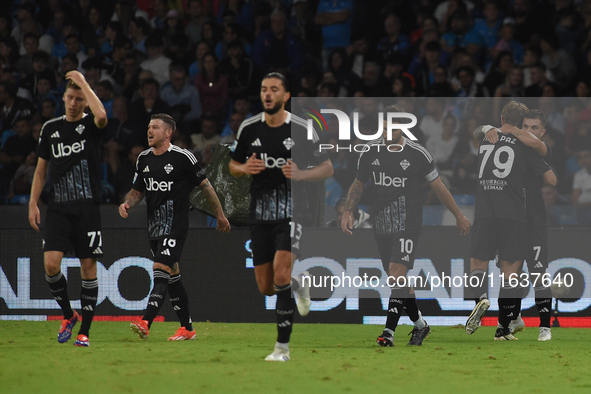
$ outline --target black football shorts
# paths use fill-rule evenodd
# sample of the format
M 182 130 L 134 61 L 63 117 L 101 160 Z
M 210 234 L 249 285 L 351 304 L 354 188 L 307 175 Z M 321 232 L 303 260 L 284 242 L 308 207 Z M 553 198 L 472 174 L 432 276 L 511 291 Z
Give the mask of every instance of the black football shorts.
M 303 233 L 303 228 L 301 224 L 293 222 L 284 222 L 276 224 L 251 224 L 251 247 L 253 258 L 253 266 L 261 265 L 266 263 L 273 262 L 276 251 L 289 251 L 299 256 L 301 248 L 301 240 Z
M 78 204 L 51 206 L 47 209 L 45 226 L 44 230 L 43 251 L 60 251 L 66 253 L 73 251 L 75 256 L 80 259 L 102 257 L 103 253 L 102 249 L 103 245 L 102 241 L 100 209 L 98 204 L 90 203 Z

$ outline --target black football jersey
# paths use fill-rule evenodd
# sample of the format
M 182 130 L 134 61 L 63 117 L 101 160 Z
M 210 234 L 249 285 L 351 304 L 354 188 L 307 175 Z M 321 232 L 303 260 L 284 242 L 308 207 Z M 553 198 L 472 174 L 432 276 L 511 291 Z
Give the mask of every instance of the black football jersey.
M 544 184 L 543 178 L 541 177 L 528 176 L 526 179 L 526 209 L 528 225 L 533 227 L 546 226 L 546 210 L 544 201 L 542 195 L 541 190 Z M 545 142 L 547 150 L 546 156 L 543 158 L 546 163 L 551 164 L 552 154 L 551 147 Z
M 51 186 L 48 205 L 94 202 L 100 202 L 101 162 L 100 154 L 102 135 L 102 130 L 95 125 L 93 114 L 85 114 L 81 120 L 74 122 L 67 121 L 64 115 L 47 121 L 42 128 L 37 151 L 38 157 L 50 161 L 48 178 Z
M 485 136 L 481 141 L 478 158 L 478 186 L 475 210 L 475 220 L 490 217 L 512 220 L 526 223 L 527 218 L 526 211 L 527 192 L 526 187 L 526 177 L 533 177 L 540 178 L 550 167 L 539 154 L 519 141 L 516 137 L 499 133 L 499 141 L 495 144 L 490 143 Z
M 376 234 L 393 234 L 400 231 L 420 231 L 422 223 L 422 201 L 421 186 L 425 181 L 431 182 L 439 176 L 432 157 L 426 148 L 417 143 L 405 138 L 402 144 L 403 149 L 398 151 L 389 151 L 382 138 L 366 145 L 366 152 L 361 153 L 359 158 L 356 179 L 365 184 L 368 180 L 370 185 L 367 190 L 371 193 L 373 226 Z
M 190 192 L 206 178 L 205 171 L 198 163 L 194 155 L 189 151 L 171 144 L 168 150 L 160 155 L 154 155 L 152 148 L 143 151 L 138 157 L 136 165 L 136 171 L 133 181 L 132 188 L 140 192 L 146 192 L 148 219 L 148 233 L 151 240 L 167 238 L 186 238 L 189 221 L 188 217 L 190 205 Z
M 307 137 L 307 123 L 301 118 L 288 112 L 285 123 L 277 127 L 269 127 L 265 121 L 265 113 L 261 112 L 243 122 L 239 129 L 232 153 L 231 158 L 239 163 L 243 163 L 254 154 L 265 163 L 265 170 L 253 176 L 250 190 L 251 194 L 250 215 L 252 223 L 278 223 L 292 220 L 292 215 L 297 222 L 308 223 L 310 212 L 304 183 L 294 186 L 292 199 L 292 182 L 284 176 L 281 168 L 291 159 L 302 169 L 317 165 L 328 159 L 328 155 L 318 149 L 318 136 L 314 130 L 311 141 Z

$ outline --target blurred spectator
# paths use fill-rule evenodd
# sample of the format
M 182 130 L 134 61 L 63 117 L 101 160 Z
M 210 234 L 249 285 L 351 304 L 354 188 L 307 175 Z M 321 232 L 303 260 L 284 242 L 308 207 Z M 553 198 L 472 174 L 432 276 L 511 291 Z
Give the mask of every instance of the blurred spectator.
M 113 176 L 112 184 L 114 188 L 118 201 L 119 202 L 123 202 L 127 193 L 131 188 L 132 182 L 135 172 L 137 159 L 140 153 L 145 149 L 143 145 L 134 145 L 129 149 L 127 154 L 121 162 Z
M 217 60 L 213 52 L 208 52 L 203 57 L 201 61 L 202 66 L 202 70 L 195 78 L 195 84 L 200 96 L 203 115 L 220 120 L 227 116 L 228 94 L 228 83 L 226 77 L 221 73 L 217 64 Z
M 240 34 L 241 30 L 240 26 L 236 23 L 232 23 L 224 26 L 222 40 L 219 41 L 216 46 L 215 49 L 216 56 L 220 59 L 224 58 L 227 54 L 228 50 L 228 46 L 230 42 L 238 41 L 247 54 L 251 54 L 251 47 L 247 40 Z
M 35 110 L 33 105 L 31 102 L 16 96 L 18 88 L 14 83 L 2 81 L 4 82 L 0 82 L 0 132 L 5 131 L 3 130 L 14 128 L 19 118 L 28 117 L 32 116 Z
M 441 53 L 441 43 L 433 41 L 426 44 L 424 48 L 424 56 L 420 58 L 415 59 L 409 68 L 409 72 L 414 78 L 416 82 L 416 91 L 417 95 L 422 96 L 426 94 L 434 81 L 434 75 L 437 69 L 441 65 L 440 61 Z
M 51 84 L 49 80 L 46 76 L 39 76 L 37 82 L 37 88 L 36 94 L 34 97 L 34 103 L 36 108 L 36 112 L 41 113 L 43 106 L 43 102 L 48 99 L 52 100 L 54 102 L 53 109 L 60 109 L 61 100 L 56 97 L 51 90 Z
M 9 204 L 19 204 L 23 205 L 28 203 L 30 195 L 32 183 L 36 167 L 37 159 L 36 152 L 33 150 L 28 153 L 25 160 L 18 168 L 15 173 L 13 178 L 10 183 L 7 198 Z
M 555 209 L 555 207 L 560 206 L 564 206 L 569 205 L 569 201 L 560 196 L 557 188 L 553 186 L 544 185 L 541 190 L 545 206 L 546 212 L 546 220 L 548 226 L 557 226 L 562 224 L 560 218 Z
M 164 41 L 166 46 L 168 47 L 174 43 L 174 37 L 181 35 L 184 35 L 184 26 L 182 21 L 181 14 L 178 10 L 172 9 L 167 12 L 163 31 L 164 33 Z M 187 46 L 189 45 L 189 41 L 187 38 Z
M 531 83 L 530 85 L 526 85 L 525 94 L 528 97 L 539 97 L 542 95 L 544 86 L 551 82 L 547 78 L 546 70 L 546 66 L 541 62 L 533 65 L 529 67 L 529 72 Z
M 151 7 L 152 15 L 154 15 L 150 21 L 151 27 L 156 30 L 163 30 L 165 27 L 165 22 L 168 13 L 170 9 L 167 0 L 151 0 Z
M 540 32 L 547 27 L 540 21 L 543 21 L 543 16 L 538 13 L 539 9 L 535 4 L 535 0 L 514 0 L 509 12 L 509 16 L 514 18 L 516 23 L 515 39 L 527 46 L 535 45 L 539 40 Z
M 191 135 L 192 147 L 193 152 L 199 161 L 204 161 L 206 154 L 206 149 L 212 145 L 219 145 L 221 138 L 218 132 L 218 124 L 215 119 L 208 117 L 204 117 L 201 126 L 201 133 Z M 208 162 L 204 163 L 208 165 Z
M 197 45 L 195 51 L 195 61 L 190 65 L 189 70 L 189 79 L 194 80 L 197 74 L 199 74 L 201 66 L 200 67 L 200 62 L 204 55 L 208 52 L 212 51 L 213 49 L 210 44 L 206 41 L 201 40 Z
M 16 42 L 11 37 L 8 37 L 0 39 L 0 64 L 4 68 L 9 68 L 17 62 L 19 58 L 18 48 Z
M 91 57 L 100 55 L 102 46 L 106 39 L 104 22 L 102 13 L 100 8 L 96 5 L 91 4 L 88 10 L 87 16 L 81 30 L 81 41 L 86 50 L 87 54 Z
M 372 228 L 370 220 L 370 215 L 356 206 L 353 212 L 353 224 L 352 228 Z M 345 197 L 339 199 L 335 205 L 334 209 L 335 209 L 336 218 L 326 223 L 323 227 L 332 228 L 340 228 L 342 216 L 345 210 L 346 206 L 346 202 L 347 198 Z
M 171 40 L 164 53 L 167 57 L 171 59 L 172 63 L 182 65 L 185 69 L 189 68 L 193 60 L 192 48 L 190 48 L 189 41 L 188 37 L 183 34 L 178 34 L 170 38 Z
M 516 98 L 525 96 L 525 90 L 523 80 L 524 79 L 522 69 L 518 66 L 514 66 L 507 74 L 506 78 L 504 83 L 498 87 L 494 94 L 495 97 L 512 97 Z
M 425 106 L 426 114 L 420 122 L 419 126 L 428 141 L 431 137 L 439 137 L 443 132 L 443 124 L 445 113 L 444 103 L 445 99 L 441 98 L 430 97 L 426 99 Z
M 33 139 L 31 125 L 29 118 L 23 117 L 19 117 L 15 122 L 13 127 L 15 134 L 7 139 L 4 145 L 0 151 L 0 163 L 2 166 L 0 169 L 0 196 L 6 196 L 9 183 L 13 178 L 20 165 L 24 163 L 29 153 L 35 151 L 37 142 Z
M 335 48 L 329 56 L 328 67 L 328 71 L 332 72 L 337 83 L 341 87 L 338 96 L 351 96 L 355 91 L 359 89 L 360 81 L 359 77 L 351 71 L 349 58 L 345 49 L 343 48 Z
M 490 95 L 488 89 L 484 86 L 476 82 L 475 75 L 475 70 L 470 66 L 462 66 L 457 69 L 456 76 L 459 82 L 459 85 L 455 95 L 458 97 L 489 97 Z
M 139 98 L 132 102 L 130 109 L 130 121 L 138 125 L 138 127 L 144 127 L 146 131 L 152 114 L 163 113 L 168 113 L 170 110 L 170 106 L 159 97 L 159 85 L 158 81 L 152 78 L 148 78 L 141 82 L 139 93 L 140 98 Z
M 381 72 L 381 66 L 375 61 L 367 61 L 365 64 L 361 86 L 358 88 L 368 97 L 384 97 L 390 95 L 391 86 Z
M 519 64 L 523 63 L 523 52 L 524 54 L 523 46 L 514 38 L 516 29 L 515 26 L 515 19 L 508 17 L 503 20 L 503 24 L 499 33 L 499 39 L 492 49 L 489 52 L 491 58 L 495 58 L 501 51 L 507 51 L 511 53 L 515 62 Z
M 227 126 L 226 127 L 230 132 L 225 134 L 220 140 L 220 144 L 227 144 L 231 145 L 236 139 L 238 130 L 241 124 L 246 118 L 244 115 L 238 112 L 234 112 L 231 116 Z M 224 135 L 224 133 L 221 134 Z
M 148 70 L 152 72 L 154 79 L 156 79 L 160 85 L 162 85 L 169 80 L 169 67 L 172 61 L 163 54 L 164 46 L 161 36 L 155 33 L 149 36 L 145 41 L 145 45 L 148 55 L 148 59 L 142 62 L 139 66 L 144 70 Z
M 130 21 L 129 26 L 129 35 L 134 43 L 133 49 L 147 56 L 147 50 L 145 45 L 148 35 L 150 31 L 149 24 L 144 18 L 135 18 Z
M 426 143 L 426 149 L 430 152 L 437 167 L 440 171 L 451 170 L 453 165 L 451 159 L 453 150 L 457 143 L 458 139 L 457 135 L 455 134 L 457 127 L 457 120 L 452 114 L 448 113 L 443 119 L 442 126 L 442 131 L 441 133 L 430 136 Z
M 336 1 L 330 0 L 319 0 L 317 11 L 315 18 L 315 23 L 321 27 L 322 37 L 323 42 L 322 61 L 323 69 L 327 69 L 329 53 L 336 47 L 348 47 L 351 43 L 351 34 L 353 6 L 353 0 L 340 0 Z
M 496 89 L 505 82 L 508 73 L 514 65 L 513 59 L 513 55 L 508 51 L 503 50 L 503 51 L 498 52 L 484 81 L 483 84 L 489 92 L 496 92 Z
M 571 88 L 576 76 L 576 70 L 573 58 L 565 50 L 560 48 L 558 40 L 554 34 L 548 34 L 543 36 L 540 42 L 540 46 L 543 53 L 541 61 L 552 73 L 555 77 L 555 83 L 563 89 Z
M 95 91 L 98 98 L 99 98 L 103 105 L 107 114 L 108 119 L 111 120 L 113 117 L 113 101 L 114 97 L 113 86 L 111 82 L 107 80 L 101 80 L 97 85 Z
M 484 18 L 475 19 L 474 30 L 480 34 L 485 39 L 487 50 L 493 48 L 497 42 L 499 30 L 501 29 L 502 23 L 498 6 L 496 0 L 487 0 L 484 5 L 484 8 L 482 12 Z
M 271 16 L 271 28 L 264 31 L 256 37 L 253 47 L 252 55 L 256 72 L 259 77 L 271 71 L 277 71 L 288 77 L 298 80 L 301 73 L 301 69 L 304 59 L 303 44 L 300 39 L 287 29 L 287 21 L 285 13 L 279 9 L 275 9 Z
M 138 61 L 135 56 L 130 54 L 124 57 L 121 64 L 123 73 L 118 75 L 117 83 L 121 86 L 123 90 L 123 94 L 127 99 L 131 101 L 134 93 L 138 90 L 140 85 L 139 76 L 141 69 Z
M 49 67 L 50 60 L 48 54 L 42 51 L 37 51 L 32 57 L 32 72 L 22 79 L 20 83 L 20 87 L 24 88 L 30 93 L 31 97 L 35 97 L 38 93 L 37 88 L 38 81 L 43 78 L 50 82 L 50 88 L 56 88 L 55 72 Z
M 366 61 L 375 59 L 373 52 L 370 48 L 369 43 L 367 37 L 361 34 L 354 35 L 351 38 L 351 46 L 347 48 L 347 52 L 349 55 L 351 62 L 351 71 L 360 78 L 364 77 L 363 76 L 364 68 Z M 325 65 L 322 69 L 326 69 Z
M 105 129 L 103 141 L 104 155 L 110 170 L 112 174 L 116 174 L 121 160 L 123 152 L 127 152 L 134 146 L 138 146 L 147 147 L 147 140 L 146 135 L 147 125 L 143 125 L 134 123 L 130 114 L 130 104 L 127 98 L 121 96 L 113 98 L 113 112 L 114 118 L 109 121 Z
M 65 44 L 67 50 L 66 54 L 71 54 L 75 55 L 78 59 L 79 64 L 78 71 L 84 73 L 85 71 L 82 65 L 87 58 L 88 60 L 88 55 L 86 54 L 82 44 L 80 36 L 76 33 L 72 33 L 66 37 Z
M 409 37 L 404 34 L 401 34 L 400 30 L 402 25 L 399 17 L 395 14 L 392 13 L 387 15 L 384 21 L 384 29 L 387 36 L 378 41 L 377 48 L 378 51 L 384 60 L 395 53 L 402 55 L 406 60 L 410 53 L 411 45 Z
M 24 34 L 24 46 L 26 53 L 20 57 L 16 63 L 16 67 L 20 74 L 22 78 L 33 72 L 33 56 L 39 49 L 39 43 L 38 34 L 31 32 Z
M 187 122 L 192 122 L 196 121 L 201 117 L 202 109 L 200 96 L 198 91 L 188 80 L 185 68 L 179 65 L 176 65 L 171 68 L 170 81 L 166 83 L 161 92 L 161 97 L 170 107 L 170 113 L 179 125 L 187 126 Z
M 227 56 L 222 59 L 220 63 L 220 72 L 227 77 L 230 96 L 235 97 L 239 95 L 247 94 L 251 85 L 253 74 L 253 64 L 250 58 L 246 56 L 242 44 L 239 40 L 235 40 L 228 43 L 227 48 Z
M 72 54 L 64 56 L 62 60 L 60 67 L 59 65 L 59 70 L 56 74 L 57 80 L 57 90 L 59 94 L 64 94 L 68 81 L 65 76 L 68 72 L 73 70 L 77 70 L 78 66 L 78 57 Z
M 41 101 L 41 107 L 38 114 L 41 121 L 45 122 L 53 118 L 59 116 L 63 112 L 56 102 L 54 98 L 47 97 Z
M 583 147 L 580 147 L 577 153 L 577 159 L 579 164 L 582 168 L 575 174 L 573 182 L 572 193 L 572 205 L 587 205 L 591 204 L 591 147 L 587 146 Z
M 453 166 L 453 175 L 451 180 L 452 188 L 452 192 L 458 194 L 473 194 L 476 192 L 477 180 L 477 164 L 480 141 L 476 140 L 473 136 L 473 132 L 479 125 L 478 119 L 473 116 L 463 119 L 459 134 L 459 139 L 451 154 L 451 158 Z
M 449 17 L 451 15 L 457 10 L 470 11 L 474 8 L 474 4 L 470 1 L 466 0 L 445 0 L 438 5 L 434 12 L 434 15 L 440 25 L 443 25 Z
M 120 39 L 125 37 L 123 33 L 123 26 L 121 22 L 117 21 L 110 21 L 106 24 L 105 31 L 105 39 L 102 43 L 100 47 L 100 53 L 104 55 L 111 52 L 115 49 L 115 42 L 118 38 Z M 131 51 L 131 44 L 128 50 Z
M 189 37 L 191 44 L 197 44 L 201 39 L 201 33 L 202 27 L 205 22 L 210 21 L 210 18 L 205 12 L 202 0 L 188 0 L 187 5 L 187 10 L 190 20 L 185 27 L 185 34 Z
M 530 86 L 533 82 L 531 76 L 531 69 L 541 62 L 542 52 L 540 48 L 536 46 L 525 48 L 524 52 L 523 63 L 522 67 L 524 75 L 524 86 Z M 544 67 L 546 80 L 550 82 L 554 80 L 554 77 L 550 71 Z
M 475 60 L 478 64 L 482 64 L 484 51 L 485 53 L 486 43 L 484 39 L 477 31 L 470 27 L 470 17 L 466 11 L 456 10 L 450 17 L 447 31 L 441 38 L 442 49 L 449 54 L 453 54 L 454 50 L 459 47 L 463 47 Z

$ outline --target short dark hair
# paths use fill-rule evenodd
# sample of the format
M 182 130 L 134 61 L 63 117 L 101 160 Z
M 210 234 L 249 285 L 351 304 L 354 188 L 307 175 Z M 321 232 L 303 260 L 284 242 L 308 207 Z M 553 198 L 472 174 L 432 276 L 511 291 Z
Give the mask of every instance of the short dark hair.
M 262 80 L 273 78 L 279 79 L 282 83 L 284 87 L 286 92 L 290 92 L 289 83 L 286 77 L 282 74 L 278 72 L 270 72 L 264 76 Z
M 163 113 L 159 113 L 157 114 L 151 115 L 151 120 L 155 119 L 159 119 L 161 120 L 172 129 L 173 133 L 176 131 L 176 123 L 173 117 L 167 114 Z
M 547 118 L 545 114 L 541 111 L 537 109 L 534 109 L 530 110 L 525 114 L 524 119 L 536 119 L 540 120 L 543 129 L 544 128 L 545 128 L 547 122 Z
M 152 78 L 147 78 L 141 82 L 140 89 L 145 89 L 143 88 L 147 85 L 155 85 L 159 91 L 160 86 L 159 82 L 156 79 Z

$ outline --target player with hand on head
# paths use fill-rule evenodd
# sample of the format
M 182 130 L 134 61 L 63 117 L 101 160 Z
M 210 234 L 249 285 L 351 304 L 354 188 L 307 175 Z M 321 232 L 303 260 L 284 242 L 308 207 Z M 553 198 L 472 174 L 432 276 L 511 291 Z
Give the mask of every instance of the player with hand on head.
M 501 270 L 502 280 L 498 301 L 499 305 L 499 323 L 494 340 L 516 340 L 509 327 L 511 320 L 516 319 L 520 312 L 521 298 L 521 288 L 509 279 L 519 274 L 527 252 L 526 247 L 527 237 L 526 186 L 528 177 L 540 177 L 548 184 L 556 185 L 556 178 L 550 167 L 541 156 L 514 136 L 502 134 L 490 140 L 486 137 L 481 138 L 478 161 L 479 179 L 475 210 L 475 220 L 470 247 L 470 278 L 478 278 L 469 282 L 476 304 L 466 323 L 466 333 L 471 334 L 478 329 L 482 317 L 490 305 L 488 298 L 488 278 L 487 274 L 489 261 L 497 256 L 497 264 Z M 512 101 L 502 109 L 501 120 L 502 125 L 521 126 L 528 109 L 524 104 Z M 481 131 L 487 133 L 493 126 L 481 126 Z
M 230 171 L 234 177 L 252 176 L 250 213 L 253 261 L 256 280 L 261 294 L 269 295 L 277 294 L 276 310 L 278 335 L 274 351 L 266 357 L 266 361 L 286 361 L 290 359 L 289 344 L 293 323 L 296 304 L 292 294 L 296 297 L 298 310 L 302 316 L 307 315 L 310 308 L 309 279 L 307 272 L 292 278 L 292 267 L 299 254 L 303 225 L 310 220 L 307 200 L 303 181 L 321 181 L 333 175 L 332 163 L 326 154 L 318 149 L 318 137 L 314 131 L 312 140 L 307 139 L 307 124 L 303 119 L 285 110 L 285 106 L 290 97 L 288 81 L 281 73 L 273 72 L 266 75 L 261 82 L 260 95 L 264 111 L 246 120 L 241 124 L 231 156 Z
M 65 343 L 70 339 L 75 325 L 82 319 L 75 346 L 89 347 L 89 332 L 97 304 L 98 287 L 96 259 L 103 256 L 100 209 L 100 174 L 102 129 L 107 125 L 107 115 L 102 103 L 90 87 L 83 75 L 77 71 L 70 71 L 65 75 L 69 81 L 63 96 L 65 115 L 47 121 L 42 127 L 37 154 L 39 158 L 32 185 L 29 206 L 29 223 L 38 232 L 41 218 L 38 204 L 49 168 L 49 182 L 50 186 L 43 241 L 45 277 L 54 298 L 58 303 L 64 315 L 58 335 L 58 343 Z M 67 281 L 61 270 L 61 262 L 65 254 L 73 249 L 80 261 L 82 282 L 81 296 L 81 315 L 71 307 L 67 286 Z M 84 111 L 87 105 L 92 113 L 87 115 Z
M 551 329 L 550 325 L 552 301 L 552 292 L 550 286 L 544 286 L 548 266 L 547 245 L 546 210 L 541 190 L 544 185 L 544 181 L 542 177 L 527 176 L 525 180 L 528 236 L 527 234 L 527 252 L 526 259 L 530 276 L 530 282 L 534 288 L 535 294 L 535 302 L 540 320 L 538 341 L 545 341 L 551 340 Z M 503 133 L 513 135 L 527 146 L 535 150 L 547 163 L 551 162 L 552 153 L 551 148 L 547 143 L 541 140 L 546 131 L 545 127 L 547 119 L 543 112 L 534 109 L 525 114 L 521 128 L 506 123 L 499 130 Z M 509 323 L 509 327 L 512 335 L 524 330 L 525 325 L 520 315 Z M 497 143 L 499 136 L 497 129 L 492 128 L 486 134 L 487 139 L 493 143 Z M 474 131 L 476 139 L 482 139 L 483 135 L 480 127 Z
M 456 217 L 456 225 L 461 235 L 467 235 L 470 230 L 470 222 L 462 213 L 448 190 L 441 180 L 432 157 L 424 147 L 404 136 L 401 129 L 393 130 L 388 140 L 388 122 L 384 120 L 382 137 L 369 143 L 359 157 L 356 177 L 348 192 L 346 206 L 341 221 L 341 229 L 352 236 L 353 218 L 352 212 L 360 201 L 366 182 L 371 184 L 372 212 L 374 235 L 385 271 L 393 279 L 385 329 L 377 339 L 379 345 L 385 347 L 393 346 L 394 334 L 403 309 L 414 323 L 411 338 L 407 345 L 420 346 L 430 332 L 430 327 L 423 318 L 417 305 L 414 290 L 406 281 L 406 275 L 414 265 L 414 258 L 422 224 L 422 203 L 421 188 L 424 182 L 428 182 L 431 189 L 443 204 Z M 386 112 L 403 112 L 399 107 L 390 106 L 385 109 Z
M 217 219 L 217 230 L 226 233 L 230 231 L 230 224 L 225 216 L 216 193 L 194 155 L 189 151 L 171 144 L 171 137 L 177 128 L 173 118 L 167 114 L 153 114 L 149 124 L 147 134 L 149 148 L 138 156 L 132 188 L 119 208 L 120 217 L 127 218 L 130 209 L 137 205 L 145 195 L 147 203 L 148 221 L 148 233 L 151 251 L 154 257 L 153 271 L 154 283 L 143 318 L 129 324 L 131 328 L 142 339 L 148 339 L 151 325 L 162 306 L 167 293 L 182 326 L 167 340 L 190 340 L 196 337 L 189 311 L 188 296 L 181 280 L 179 262 L 188 232 L 190 200 L 190 193 L 197 185 L 201 188 Z

